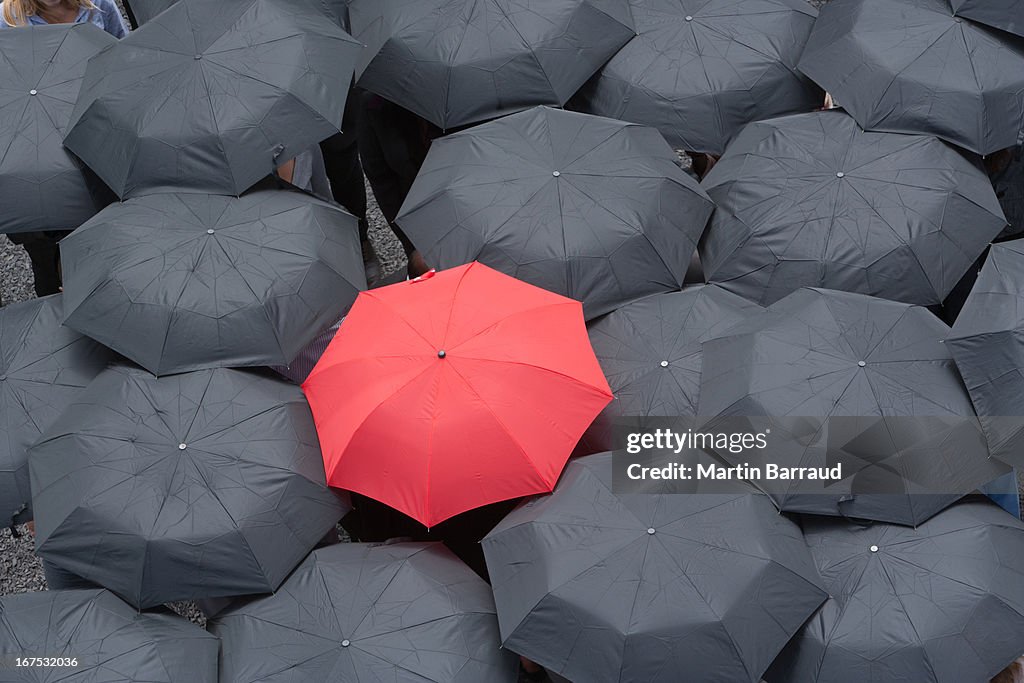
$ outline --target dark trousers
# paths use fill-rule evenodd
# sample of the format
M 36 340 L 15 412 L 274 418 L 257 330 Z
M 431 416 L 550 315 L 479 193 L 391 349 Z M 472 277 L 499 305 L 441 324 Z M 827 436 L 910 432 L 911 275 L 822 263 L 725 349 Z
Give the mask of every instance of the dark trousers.
M 358 139 L 358 125 L 359 97 L 354 90 L 348 97 L 343 117 L 341 132 L 321 142 L 321 147 L 327 176 L 330 182 L 334 200 L 341 205 L 360 221 L 360 236 L 363 240 L 367 239 L 367 224 L 366 219 L 367 199 L 363 169 L 359 156 Z

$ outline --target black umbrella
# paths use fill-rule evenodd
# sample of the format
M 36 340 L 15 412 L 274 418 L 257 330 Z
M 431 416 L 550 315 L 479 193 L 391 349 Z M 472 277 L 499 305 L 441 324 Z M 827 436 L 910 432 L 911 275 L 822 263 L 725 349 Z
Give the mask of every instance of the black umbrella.
M 949 0 L 834 0 L 823 7 L 799 63 L 799 69 L 833 94 L 865 129 L 934 135 L 981 154 L 988 154 L 1015 144 L 1024 122 L 1024 39 L 956 16 Z
M 60 294 L 0 308 L 0 524 L 9 520 L 21 522 L 31 517 L 31 507 L 27 450 L 81 391 L 107 364 L 114 354 L 103 346 L 61 325 L 62 309 Z
M 818 12 L 802 0 L 629 0 L 638 34 L 582 89 L 574 104 L 584 111 L 657 127 L 676 148 L 720 155 L 731 137 L 749 122 L 778 115 L 806 111 L 822 106 L 823 92 L 795 68 Z
M 690 286 L 679 292 L 658 294 L 630 303 L 595 321 L 589 327 L 590 340 L 615 397 L 584 435 L 584 447 L 592 452 L 614 449 L 612 430 L 616 418 L 628 416 L 653 417 L 696 416 L 702 364 L 701 343 L 722 333 L 736 324 L 762 310 L 759 306 L 716 286 Z
M 530 283 L 582 301 L 588 319 L 606 313 L 625 302 L 654 292 L 676 290 L 681 286 L 695 245 L 714 206 L 698 185 L 677 166 L 675 154 L 656 130 L 598 117 L 541 107 L 435 140 L 397 220 L 431 265 L 444 268 L 477 261 Z
M 0 143 L 0 194 L 7 198 L 0 221 L 0 232 L 7 233 L 48 230 L 73 230 L 113 199 L 112 193 L 78 160 L 63 148 L 62 139 L 81 85 L 88 59 L 117 41 L 112 36 L 91 24 L 24 27 L 20 30 L 0 30 Z
M 130 0 L 130 6 L 139 24 L 145 23 L 177 2 L 179 0 Z M 328 12 L 330 16 L 337 18 L 342 27 L 347 29 L 347 6 L 351 0 L 306 0 L 315 4 Z
M 625 681 L 664 682 L 757 681 L 781 648 L 826 598 L 797 526 L 776 512 L 766 497 L 750 494 L 616 494 L 612 489 L 612 453 L 605 453 L 572 460 L 553 495 L 537 498 L 513 511 L 483 541 L 505 646 L 574 681 L 596 683 Z
M 65 145 L 80 157 L 121 197 L 156 191 L 184 190 L 239 195 L 284 162 L 339 131 L 351 76 L 360 45 L 309 3 L 278 0 L 181 0 L 90 62 L 65 140 Z
M 1024 144 L 1020 144 L 1004 153 L 1006 166 L 993 176 L 993 185 L 1007 221 L 1008 225 L 1000 235 L 1000 238 L 1016 237 L 1024 234 Z
M 704 345 L 699 415 L 720 417 L 719 424 L 734 423 L 746 416 L 782 417 L 773 433 L 770 461 L 789 467 L 831 467 L 842 463 L 846 479 L 827 483 L 795 480 L 777 481 L 766 491 L 781 510 L 853 517 L 905 524 L 918 524 L 986 482 L 1006 472 L 1005 466 L 989 458 L 982 434 L 977 430 L 970 400 L 944 341 L 950 329 L 925 308 L 830 290 L 802 289 Z M 724 452 L 718 455 L 734 463 L 744 455 Z
M 176 600 L 271 592 L 348 510 L 347 500 L 327 487 L 313 418 L 298 386 L 248 371 L 208 370 L 158 379 L 141 370 L 117 366 L 100 374 L 30 451 L 30 470 L 36 521 L 36 548 L 41 557 L 76 575 L 114 591 L 135 606 L 145 607 Z
M 752 123 L 739 135 L 702 184 L 719 207 L 699 247 L 707 279 L 766 306 L 804 286 L 819 286 L 923 305 L 940 304 L 1006 223 L 990 181 L 979 165 L 932 136 L 864 132 L 849 115 L 836 109 Z
M 266 190 L 249 193 L 240 198 L 200 194 L 168 194 L 140 197 L 107 208 L 62 242 L 66 324 L 102 342 L 158 375 L 219 366 L 286 365 L 316 336 L 338 319 L 366 286 L 355 218 L 335 207 L 298 192 Z
M 992 245 L 985 264 L 952 329 L 947 345 L 951 350 L 988 438 L 992 455 L 1018 466 L 1024 466 L 1024 334 L 1024 239 Z
M 956 15 L 965 18 L 1019 35 L 1024 37 L 1024 0 L 950 0 Z
M 357 68 L 358 85 L 393 102 L 446 130 L 490 119 L 538 105 L 562 106 L 634 33 L 627 0 L 389 0 L 351 0 L 349 12 L 353 36 L 367 45 Z
M 379 545 L 345 543 L 317 550 L 304 561 L 273 596 L 241 602 L 218 614 L 209 627 L 224 643 L 220 680 L 224 683 L 284 683 L 289 680 L 310 683 L 362 683 L 370 681 L 457 683 L 515 683 L 518 663 L 512 653 L 500 649 L 494 602 L 487 585 L 440 544 L 414 543 Z
M 770 683 L 890 683 L 901 681 L 917 683 L 945 683 L 986 682 L 1021 654 L 1024 626 L 1024 524 L 991 503 L 979 498 L 958 504 L 914 529 L 885 525 L 862 526 L 808 516 L 803 523 L 805 537 L 831 597 L 785 649 L 765 678 Z
M 45 591 L 0 597 L 0 657 L 4 662 L 0 680 L 11 682 L 61 681 L 107 683 L 182 683 L 216 683 L 219 643 L 215 636 L 171 613 L 140 613 L 106 590 L 74 590 L 70 591 Z M 43 658 L 43 664 L 28 663 L 18 667 L 17 658 Z

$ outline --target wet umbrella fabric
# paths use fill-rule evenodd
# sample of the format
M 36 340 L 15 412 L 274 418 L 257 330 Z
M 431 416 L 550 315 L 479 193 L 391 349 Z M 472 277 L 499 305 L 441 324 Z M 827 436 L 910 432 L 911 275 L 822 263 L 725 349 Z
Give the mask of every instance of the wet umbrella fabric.
M 514 683 L 519 663 L 511 652 L 500 650 L 495 607 L 488 586 L 440 544 L 414 543 L 379 545 L 345 543 L 314 551 L 273 596 L 240 602 L 219 614 L 209 627 L 224 643 L 220 680 L 224 683 L 282 683 L 301 679 L 310 683 L 360 683 L 371 680 L 416 683 Z
M 889 683 L 896 680 L 918 683 L 954 683 L 989 680 L 1020 655 L 1020 645 L 1024 638 L 1024 524 L 984 499 L 973 497 L 932 518 L 915 529 L 880 524 L 864 526 L 820 518 L 804 517 L 803 527 L 808 544 L 831 597 L 785 649 L 765 678 L 770 683 Z
M 64 144 L 90 166 L 121 198 L 153 192 L 184 191 L 239 195 L 281 164 L 339 131 L 352 71 L 361 46 L 312 5 L 278 0 L 181 0 L 89 63 Z
M 946 345 L 951 350 L 988 438 L 991 451 L 994 456 L 1020 467 L 1024 467 L 1024 459 L 1021 455 L 1024 444 L 1024 320 L 1024 239 L 993 245 L 979 277 L 952 329 Z
M 592 116 L 546 108 L 537 108 L 435 140 L 397 220 L 431 265 L 444 268 L 476 261 L 545 289 L 582 301 L 588 320 L 608 312 L 629 301 L 656 292 L 680 289 L 697 241 L 714 206 L 705 194 L 677 165 L 675 154 L 654 129 Z
M 315 417 L 330 484 L 378 500 L 430 527 L 461 513 L 487 504 L 551 490 L 581 434 L 612 397 L 586 335 L 580 304 L 474 263 L 361 294 L 330 345 L 303 385 Z
M 89 58 L 118 41 L 91 23 L 75 25 L 30 26 L 15 30 L 0 31 L 0 87 L 0 195 L 9 198 L 0 217 L 0 233 L 75 229 L 113 199 L 113 194 L 77 159 L 63 148 L 62 140 L 78 94 Z
M 249 193 L 240 198 L 198 194 L 162 194 L 137 198 L 109 207 L 62 242 L 66 324 L 108 345 L 155 374 L 164 374 L 221 366 L 287 365 L 312 339 L 338 319 L 366 285 L 355 218 L 340 209 L 299 192 L 268 190 Z
M 717 286 L 701 285 L 686 288 L 681 291 L 654 295 L 628 304 L 593 322 L 589 327 L 589 337 L 615 398 L 588 429 L 584 439 L 585 449 L 594 452 L 614 449 L 613 428 L 616 418 L 629 416 L 652 417 L 697 416 L 702 362 L 702 342 L 718 336 L 748 317 L 762 311 L 761 307 Z
M 562 106 L 613 54 L 635 36 L 627 0 L 352 0 L 349 12 L 353 36 L 367 45 L 357 68 L 358 85 L 398 104 L 443 129 L 451 129 L 517 112 L 538 105 Z
M 7 682 L 66 681 L 73 683 L 97 682 L 122 683 L 134 682 L 159 683 L 216 683 L 219 643 L 215 637 L 187 620 L 170 613 L 140 613 L 106 590 L 76 590 L 72 591 L 42 591 L 0 597 L 0 655 L 8 663 L 0 678 Z M 31 666 L 14 668 L 14 657 L 39 657 L 77 660 L 76 665 L 46 669 Z
M 822 7 L 798 68 L 835 96 L 865 130 L 931 134 L 980 154 L 987 154 L 1015 145 L 1024 122 L 1024 38 L 954 16 L 949 0 L 836 0 Z M 858 55 L 852 68 L 849 55 Z
M 980 23 L 1024 37 L 1024 0 L 951 0 L 952 7 L 958 16 L 967 18 Z
M 920 523 L 979 486 L 1007 472 L 1005 466 L 990 459 L 982 437 L 975 427 L 973 406 L 944 342 L 950 329 L 926 309 L 861 295 L 816 289 L 801 289 L 715 339 L 704 342 L 699 414 L 735 420 L 748 415 L 806 419 L 814 439 L 773 437 L 772 456 L 778 465 L 813 467 L 844 465 L 844 480 L 822 487 L 816 483 L 786 482 L 767 492 L 781 510 L 850 517 L 913 525 Z M 732 462 L 739 456 L 724 451 L 718 455 Z M 949 423 L 949 431 L 927 431 Z M 849 433 L 863 424 L 863 433 Z M 872 418 L 905 418 L 887 421 Z M 797 438 L 797 427 L 788 427 Z
M 147 22 L 177 2 L 179 0 L 130 0 L 131 7 L 140 25 Z M 351 0 L 310 0 L 328 12 L 329 16 L 337 17 L 343 29 L 347 27 L 347 6 Z
M 638 33 L 587 84 L 570 105 L 586 112 L 657 127 L 675 148 L 721 155 L 728 141 L 748 122 L 785 114 L 807 111 L 823 105 L 823 91 L 795 69 L 818 12 L 802 0 L 665 0 L 629 0 Z
M 989 179 L 978 164 L 932 136 L 864 132 L 851 117 L 838 109 L 752 123 L 740 134 L 702 184 L 719 208 L 700 244 L 701 261 L 709 280 L 765 306 L 806 285 L 849 291 L 921 305 L 939 305 L 1007 223 Z
M 28 465 L 28 449 L 82 390 L 112 359 L 114 354 L 100 344 L 61 325 L 62 315 L 61 295 L 53 296 L 0 307 L 0 525 L 9 521 L 25 522 L 32 515 Z
M 662 494 L 615 494 L 612 490 L 612 453 L 605 453 L 572 460 L 553 495 L 536 498 L 511 513 L 483 541 L 497 606 L 504 647 L 524 655 L 572 681 L 604 682 L 757 681 L 781 648 L 826 598 L 797 525 L 775 512 L 767 498 L 749 493 L 686 495 Z
M 61 568 L 111 590 L 141 609 L 169 601 L 271 592 L 348 510 L 347 499 L 327 488 L 313 420 L 299 387 L 253 372 L 214 369 L 157 379 L 140 369 L 117 367 L 106 370 L 88 387 L 30 451 L 30 470 L 36 521 L 37 554 Z

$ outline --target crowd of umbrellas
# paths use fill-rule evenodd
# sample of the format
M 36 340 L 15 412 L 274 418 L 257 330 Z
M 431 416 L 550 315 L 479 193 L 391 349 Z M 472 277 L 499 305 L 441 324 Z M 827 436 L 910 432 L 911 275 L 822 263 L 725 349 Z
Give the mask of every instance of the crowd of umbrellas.
M 33 520 L 37 555 L 97 587 L 0 597 L 0 681 L 514 683 L 523 656 L 571 683 L 985 683 L 1024 652 L 1024 523 L 974 491 L 1024 462 L 1024 318 L 1024 211 L 1024 171 L 1009 169 L 1016 184 L 995 189 L 982 159 L 1021 144 L 1024 133 L 1024 4 L 1018 0 L 834 0 L 820 11 L 800 0 L 135 0 L 140 27 L 119 42 L 89 23 L 0 30 L 0 233 L 74 229 L 61 244 L 64 293 L 0 308 L 0 517 L 12 527 Z M 879 494 L 842 484 L 823 492 L 623 493 L 613 485 L 614 424 L 622 417 L 933 418 L 981 425 L 976 439 L 955 429 L 901 437 L 867 464 L 897 473 L 904 490 Z M 436 272 L 368 290 L 355 217 L 271 176 L 277 166 L 338 131 L 353 82 L 451 133 L 435 141 L 396 220 Z M 317 545 L 352 508 L 357 493 L 431 528 L 499 501 L 521 502 L 481 540 L 489 582 L 436 541 Z M 301 387 L 275 374 L 342 317 L 337 333 Z M 167 610 L 170 601 L 224 599 L 204 630 Z M 833 455 L 821 443 L 773 455 L 791 465 L 823 466 Z M 700 183 L 680 167 L 676 150 L 722 157 Z M 12 666 L 13 657 L 75 658 L 56 670 Z M 685 284 L 696 252 L 706 281 Z M 842 108 L 822 109 L 826 89 Z

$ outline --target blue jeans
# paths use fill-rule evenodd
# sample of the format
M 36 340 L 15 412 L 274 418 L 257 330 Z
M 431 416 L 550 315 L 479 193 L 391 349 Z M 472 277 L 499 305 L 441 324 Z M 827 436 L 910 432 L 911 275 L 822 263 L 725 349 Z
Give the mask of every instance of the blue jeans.
M 983 486 L 979 490 L 1008 512 L 1021 519 L 1021 511 L 1016 472 L 1012 472 L 1002 476 Z

